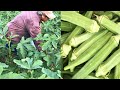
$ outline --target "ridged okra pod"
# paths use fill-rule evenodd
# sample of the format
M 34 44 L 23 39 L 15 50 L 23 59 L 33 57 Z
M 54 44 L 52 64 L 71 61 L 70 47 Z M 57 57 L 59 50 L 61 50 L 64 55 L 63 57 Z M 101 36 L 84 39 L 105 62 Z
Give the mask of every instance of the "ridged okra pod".
M 90 46 L 87 50 L 77 57 L 77 59 L 73 61 L 73 62 L 68 65 L 64 67 L 64 70 L 67 70 L 73 67 L 75 67 L 87 61 L 96 54 L 96 52 L 100 51 L 98 50 L 102 48 L 105 43 L 106 45 L 106 43 L 110 38 L 112 35 L 112 34 L 113 33 L 109 32 L 106 34 L 98 40 L 92 45 L 91 44 L 91 48 Z
M 86 16 L 89 18 L 91 18 L 93 13 L 93 11 L 88 11 L 85 13 L 85 17 Z
M 71 60 L 74 60 L 81 54 L 86 50 L 100 38 L 105 35 L 108 31 L 109 30 L 102 30 L 98 32 L 97 32 L 90 38 L 83 43 L 81 45 L 74 49 L 71 57 Z
M 61 46 L 61 50 L 60 54 L 61 52 L 61 57 L 64 58 L 66 58 L 69 53 L 71 50 L 72 49 L 70 45 L 64 44 Z
M 94 35 L 94 33 L 85 32 L 85 33 L 75 36 L 72 38 L 71 39 L 69 42 L 69 45 L 73 46 L 71 47 L 76 47 L 88 39 Z
M 116 65 L 115 68 L 114 75 L 114 79 L 120 79 L 120 63 Z
M 98 68 L 95 75 L 97 77 L 101 76 L 105 76 L 108 72 L 110 72 L 111 69 L 115 67 L 119 62 L 120 64 L 120 49 L 116 50 L 107 60 L 104 60 L 106 61 L 102 63 Z
M 70 39 L 75 36 L 82 33 L 84 30 L 84 29 L 78 26 L 76 26 L 76 27 L 66 39 L 64 43 L 65 44 L 69 44 Z
M 102 16 L 97 16 L 97 21 L 103 26 L 112 32 L 116 34 L 120 34 L 120 25 L 119 25 L 116 23 L 107 18 L 105 15 L 100 15 Z
M 73 51 L 72 49 L 68 55 L 68 63 L 69 65 L 72 61 L 71 62 L 70 58 L 72 54 L 72 50 Z M 70 68 L 70 72 L 73 72 L 75 68 L 73 67 L 74 68 Z
M 61 21 L 61 31 L 69 32 L 75 29 L 76 25 L 73 24 L 69 22 L 65 21 Z
M 88 75 L 96 68 L 102 63 L 113 50 L 114 49 L 118 46 L 120 38 L 117 37 L 119 36 L 112 36 L 109 40 L 104 46 L 104 47 L 101 48 L 103 49 L 99 49 L 101 50 L 97 52 L 94 57 L 92 57 L 79 71 L 71 78 L 74 79 L 83 79 Z
M 120 11 L 110 11 L 113 13 L 119 16 L 120 16 Z
M 87 16 L 83 16 L 82 14 L 77 13 L 74 11 L 61 11 L 61 20 L 67 21 L 72 23 L 83 28 L 87 31 L 92 33 L 97 32 L 98 32 L 100 27 L 97 23 L 96 21 L 86 17 Z
M 72 32 L 69 32 L 61 35 L 61 38 L 60 41 L 62 45 L 64 42 L 70 34 Z

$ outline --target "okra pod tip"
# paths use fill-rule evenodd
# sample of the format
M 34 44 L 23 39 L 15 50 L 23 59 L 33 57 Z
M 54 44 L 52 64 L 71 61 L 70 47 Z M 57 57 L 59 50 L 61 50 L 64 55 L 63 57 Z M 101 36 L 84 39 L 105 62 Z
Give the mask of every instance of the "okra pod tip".
M 62 58 L 66 58 L 70 51 L 72 49 L 70 45 L 64 44 L 61 46 L 61 54 Z
M 100 27 L 96 21 L 95 20 L 91 20 L 93 21 L 93 25 L 91 25 L 91 28 L 90 33 L 98 32 L 100 28 Z
M 99 16 L 95 15 L 98 22 L 101 22 L 103 18 L 105 18 L 110 19 L 105 15 L 103 15 Z
M 117 42 L 115 43 L 119 43 L 120 39 L 120 35 L 116 35 L 114 36 L 111 37 Z
M 98 68 L 98 70 L 96 72 L 95 76 L 98 77 L 102 75 L 103 76 L 106 74 L 104 73 L 105 71 L 106 70 L 102 68 L 105 68 L 100 65 Z M 104 70 L 104 71 L 103 71 L 103 70 Z

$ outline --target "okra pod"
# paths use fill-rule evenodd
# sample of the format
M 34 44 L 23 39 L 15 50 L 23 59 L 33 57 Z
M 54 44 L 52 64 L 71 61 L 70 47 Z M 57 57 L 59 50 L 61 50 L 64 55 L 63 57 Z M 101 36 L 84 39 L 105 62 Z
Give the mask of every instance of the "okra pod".
M 62 58 L 66 58 L 71 49 L 72 49 L 70 45 L 64 44 L 61 46 L 61 56 Z
M 110 11 L 113 13 L 119 16 L 120 16 L 120 11 Z
M 112 32 L 116 34 L 120 34 L 120 28 L 119 30 L 120 26 L 118 24 L 108 19 L 105 15 L 100 15 L 102 16 L 97 16 L 97 19 L 99 23 Z
M 104 36 L 108 31 L 109 30 L 102 30 L 98 32 L 97 32 L 90 38 L 83 43 L 81 45 L 74 49 L 71 57 L 71 61 L 75 60 L 77 57 L 85 51 L 93 44 L 100 38 Z
M 119 63 L 120 63 L 120 49 L 117 50 L 104 62 L 99 66 L 97 70 L 95 75 L 96 77 L 103 76 L 104 76 L 113 68 Z
M 71 33 L 65 41 L 64 44 L 69 44 L 70 39 L 75 36 L 82 33 L 84 30 L 84 29 L 78 26 L 76 26 L 76 27 Z
M 72 47 L 76 47 L 88 39 L 94 35 L 94 33 L 85 32 L 85 33 L 75 36 L 69 41 L 69 45 L 74 46 Z
M 93 11 L 88 11 L 85 13 L 85 17 L 86 16 L 89 18 L 91 18 L 93 13 Z
M 90 46 L 87 50 L 77 57 L 77 59 L 73 61 L 73 62 L 68 65 L 64 67 L 64 70 L 67 70 L 73 67 L 75 67 L 87 61 L 92 57 L 96 54 L 95 53 L 99 51 L 99 49 L 101 49 L 102 48 L 105 43 L 106 45 L 106 43 L 112 35 L 111 31 L 110 33 L 109 31 L 107 34 L 102 37 L 92 45 L 91 44 L 91 48 Z
M 89 60 L 77 73 L 71 78 L 73 79 L 83 79 L 88 75 L 96 68 L 102 63 L 113 50 L 118 46 L 120 38 L 117 37 L 119 36 L 112 36 L 106 44 L 105 44 L 101 50 L 96 53 L 94 57 Z
M 62 45 L 64 42 L 70 34 L 71 32 L 67 33 L 61 35 L 61 38 L 60 41 Z
M 110 19 L 114 18 L 113 17 L 113 13 L 109 11 L 107 11 L 102 15 L 105 15 Z
M 92 33 L 97 32 L 98 32 L 100 27 L 95 20 L 90 19 L 86 17 L 81 14 L 77 13 L 74 11 L 61 11 L 61 18 L 62 20 L 70 22 L 85 29 L 87 31 Z
M 118 63 L 115 67 L 114 75 L 114 79 L 120 79 L 120 63 Z
M 69 32 L 75 29 L 76 25 L 73 24 L 69 22 L 65 21 L 61 21 L 61 31 L 64 31 Z

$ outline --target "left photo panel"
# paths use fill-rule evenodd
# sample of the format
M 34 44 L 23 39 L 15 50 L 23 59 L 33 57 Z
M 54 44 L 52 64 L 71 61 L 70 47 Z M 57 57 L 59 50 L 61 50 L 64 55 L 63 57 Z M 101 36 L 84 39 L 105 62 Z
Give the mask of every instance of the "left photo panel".
M 62 62 L 60 52 L 60 47 L 61 41 L 60 43 L 61 33 L 61 27 L 60 29 L 61 21 L 61 16 L 60 18 L 61 12 L 59 11 L 0 11 L 0 79 L 63 79 L 61 74 L 62 68 Z

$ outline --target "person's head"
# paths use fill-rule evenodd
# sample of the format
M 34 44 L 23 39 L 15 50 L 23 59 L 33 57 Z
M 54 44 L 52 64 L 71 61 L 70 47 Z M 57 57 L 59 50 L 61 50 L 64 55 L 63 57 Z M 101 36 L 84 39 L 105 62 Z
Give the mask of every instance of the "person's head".
M 52 11 L 38 11 L 38 12 L 41 16 L 42 21 L 44 21 L 44 22 L 50 19 L 54 19 L 56 17 Z

